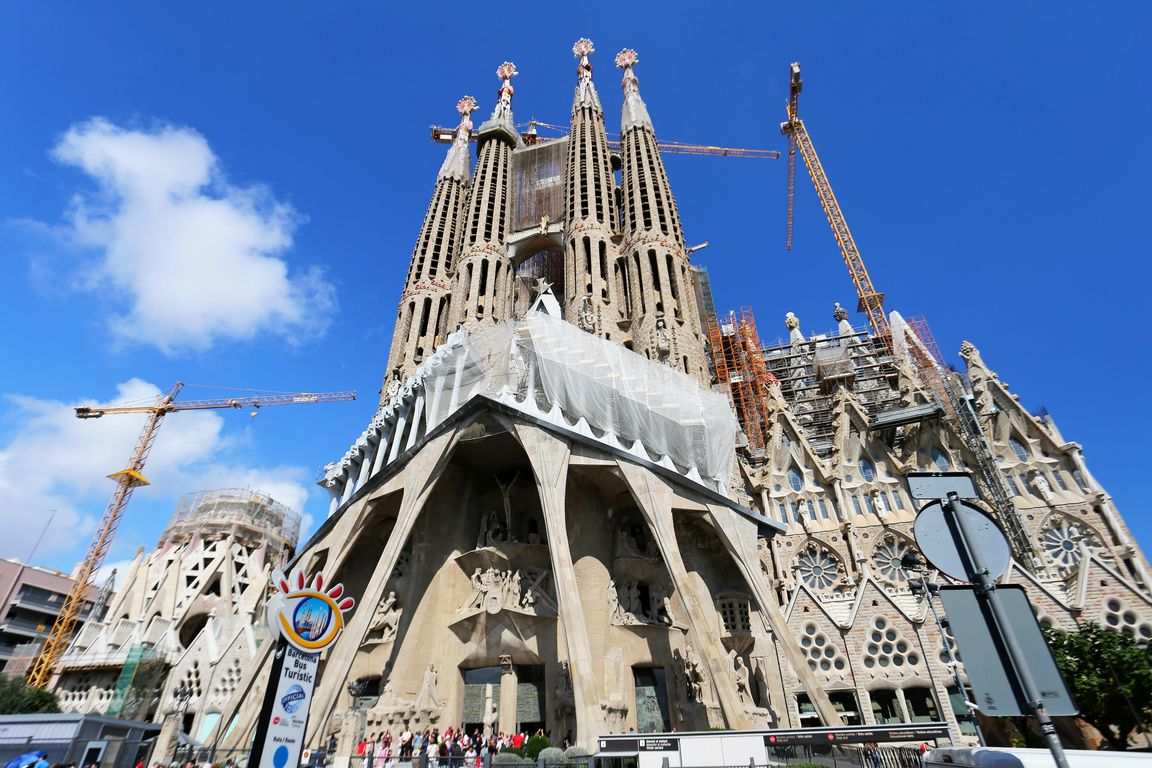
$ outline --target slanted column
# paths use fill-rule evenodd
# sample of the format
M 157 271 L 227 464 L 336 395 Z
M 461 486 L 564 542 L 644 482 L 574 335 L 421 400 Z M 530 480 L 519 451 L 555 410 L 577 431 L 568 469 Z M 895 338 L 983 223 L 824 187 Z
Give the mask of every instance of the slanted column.
M 734 729 L 748 728 L 749 724 L 745 708 L 736 693 L 734 671 L 730 659 L 722 653 L 723 642 L 715 630 L 714 609 L 696 590 L 684 564 L 675 534 L 669 489 L 651 473 L 629 462 L 617 460 L 618 465 L 637 505 L 644 515 L 665 563 L 675 589 L 685 605 L 689 618 L 690 629 L 689 636 L 697 652 L 704 662 L 714 686 L 720 707 L 728 727 Z
M 363 487 L 371 475 L 371 471 L 375 452 L 378 448 L 374 450 L 370 441 L 364 451 L 362 456 L 360 470 L 356 480 L 356 488 L 357 490 Z
M 577 728 L 576 742 L 593 749 L 596 737 L 605 729 L 598 689 L 593 674 L 594 667 L 583 607 L 569 544 L 565 502 L 570 451 L 568 443 L 539 427 L 501 418 L 502 422 L 514 433 L 530 459 L 543 513 L 559 617 L 570 666 Z
M 516 733 L 518 696 L 518 680 L 515 667 L 510 656 L 505 655 L 500 657 L 501 677 L 499 697 L 498 726 L 499 731 L 506 733 Z

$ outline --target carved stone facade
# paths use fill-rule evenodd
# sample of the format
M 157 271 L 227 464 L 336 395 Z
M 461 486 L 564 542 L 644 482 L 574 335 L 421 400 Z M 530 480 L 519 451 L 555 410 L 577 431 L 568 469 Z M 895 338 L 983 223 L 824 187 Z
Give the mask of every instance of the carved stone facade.
M 182 685 L 190 694 L 180 727 L 199 742 L 216 726 L 221 711 L 239 696 L 238 685 L 268 634 L 262 614 L 271 571 L 284 566 L 293 553 L 299 534 L 300 515 L 262 494 L 240 488 L 186 494 L 153 552 L 138 551 L 110 603 L 104 622 L 85 624 L 61 660 L 60 673 L 53 683 L 62 711 L 116 715 L 165 722 L 173 717 L 178 707 L 174 691 Z M 162 731 L 160 749 L 167 750 L 175 731 Z
M 926 353 L 855 330 L 837 305 L 832 333 L 805 336 L 800 318 L 787 314 L 788 341 L 764 352 L 771 373 L 763 449 L 735 448 L 735 414 L 721 401 L 732 439 L 719 464 L 700 453 L 727 424 L 662 412 L 670 399 L 703 403 L 712 397 L 697 297 L 701 287 L 687 257 L 680 220 L 628 50 L 617 59 L 626 74 L 620 155 L 609 156 L 602 108 L 591 78 L 590 43 L 581 40 L 571 130 L 559 163 L 534 155 L 532 168 L 549 168 L 525 197 L 516 164 L 548 143 L 526 143 L 511 123 L 511 65 L 501 68 L 500 104 L 478 133 L 478 163 L 460 219 L 458 253 L 441 256 L 451 288 L 450 322 L 436 331 L 436 350 L 421 359 L 408 332 L 389 362 L 404 374 L 346 456 L 324 468 L 332 515 L 302 551 L 301 566 L 323 570 L 361 600 L 341 640 L 326 656 L 310 719 L 309 744 L 338 733 L 337 768 L 347 766 L 354 742 L 383 732 L 455 725 L 488 731 L 543 728 L 590 746 L 602 732 L 948 721 L 959 739 L 972 733 L 953 675 L 946 640 L 905 567 L 916 509 L 904 479 L 910 471 L 975 470 L 981 461 L 942 399 L 941 378 L 971 400 L 1023 532 L 1007 581 L 1024 584 L 1041 621 L 1068 628 L 1087 618 L 1146 638 L 1152 636 L 1149 567 L 1108 496 L 1089 473 L 1077 444 L 1064 441 L 1050 417 L 1033 416 L 966 343 L 967 379 L 925 365 Z M 223 720 L 250 734 L 270 658 L 262 647 Z M 519 279 L 535 278 L 536 302 L 519 302 Z M 517 209 L 547 198 L 555 186 L 564 208 Z M 533 319 L 536 309 L 557 320 L 565 332 Z M 652 382 L 643 399 L 628 396 L 639 380 Z M 345 686 L 357 681 L 366 692 L 350 703 Z M 660 429 L 635 429 L 636 412 Z M 555 255 L 564 269 L 543 269 Z M 460 141 L 449 151 L 458 169 Z

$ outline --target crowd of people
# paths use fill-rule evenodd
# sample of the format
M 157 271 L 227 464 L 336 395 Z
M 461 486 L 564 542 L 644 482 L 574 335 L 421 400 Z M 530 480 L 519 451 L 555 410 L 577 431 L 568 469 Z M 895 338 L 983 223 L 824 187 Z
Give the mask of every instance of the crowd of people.
M 390 732 L 371 735 L 357 746 L 352 768 L 397 768 L 400 762 L 427 755 L 429 768 L 457 766 L 465 768 L 480 764 L 484 755 L 497 753 L 506 749 L 519 749 L 531 738 L 527 732 L 491 734 L 485 737 L 477 727 L 470 735 L 464 728 L 447 727 L 442 733 L 438 728 L 415 732 L 406 728 L 395 736 Z M 542 729 L 536 732 L 535 736 L 547 736 Z M 570 738 L 565 738 L 564 748 L 570 745 Z

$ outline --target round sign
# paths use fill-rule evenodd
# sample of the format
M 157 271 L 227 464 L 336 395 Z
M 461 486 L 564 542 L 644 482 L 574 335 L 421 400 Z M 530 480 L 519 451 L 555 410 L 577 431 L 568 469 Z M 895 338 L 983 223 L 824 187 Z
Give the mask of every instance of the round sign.
M 954 578 L 964 581 L 972 581 L 972 575 L 968 571 L 961 553 L 959 524 L 954 531 L 948 524 L 940 501 L 934 501 L 923 508 L 915 519 L 914 532 L 917 544 L 928 561 L 940 571 Z M 997 523 L 975 506 L 959 499 L 955 514 L 964 518 L 970 538 L 967 543 L 969 548 L 978 554 L 993 580 L 1007 572 L 1011 557 L 1011 552 L 1007 539 Z

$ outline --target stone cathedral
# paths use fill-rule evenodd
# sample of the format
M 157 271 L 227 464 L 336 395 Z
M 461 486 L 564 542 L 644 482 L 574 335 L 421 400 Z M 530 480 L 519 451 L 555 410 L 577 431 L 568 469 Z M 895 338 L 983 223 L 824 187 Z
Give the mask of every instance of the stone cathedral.
M 298 566 L 344 584 L 359 601 L 344 635 L 322 658 L 307 747 L 337 736 L 344 757 L 361 738 L 423 727 L 545 731 L 590 747 L 604 733 L 946 721 L 960 740 L 974 733 L 958 664 L 916 583 L 945 576 L 906 569 L 916 508 L 903 477 L 910 471 L 977 470 L 1005 496 L 988 509 L 1010 528 L 1015 558 L 1004 580 L 1026 586 L 1040 621 L 1066 628 L 1088 619 L 1150 639 L 1152 612 L 1148 565 L 1109 496 L 1089 473 L 1078 444 L 1064 440 L 1050 417 L 1029 413 L 968 342 L 962 349 L 966 375 L 931 364 L 922 338 L 895 312 L 888 340 L 851 327 L 838 304 L 825 333 L 806 333 L 789 313 L 787 341 L 751 350 L 765 370 L 756 410 L 734 402 L 734 381 L 718 381 L 715 357 L 738 338 L 736 317 L 714 318 L 705 274 L 690 262 L 676 203 L 629 49 L 615 57 L 624 79 L 619 141 L 610 141 L 586 40 L 579 40 L 569 134 L 547 142 L 517 131 L 512 113 L 514 65 L 500 66 L 498 97 L 489 117 L 475 126 L 476 100 L 466 96 L 411 257 L 378 411 L 344 456 L 324 469 L 330 516 L 296 557 Z M 218 720 L 217 744 L 243 747 L 253 730 L 270 662 L 271 643 L 263 643 Z M 956 426 L 959 401 L 974 420 L 968 433 Z

